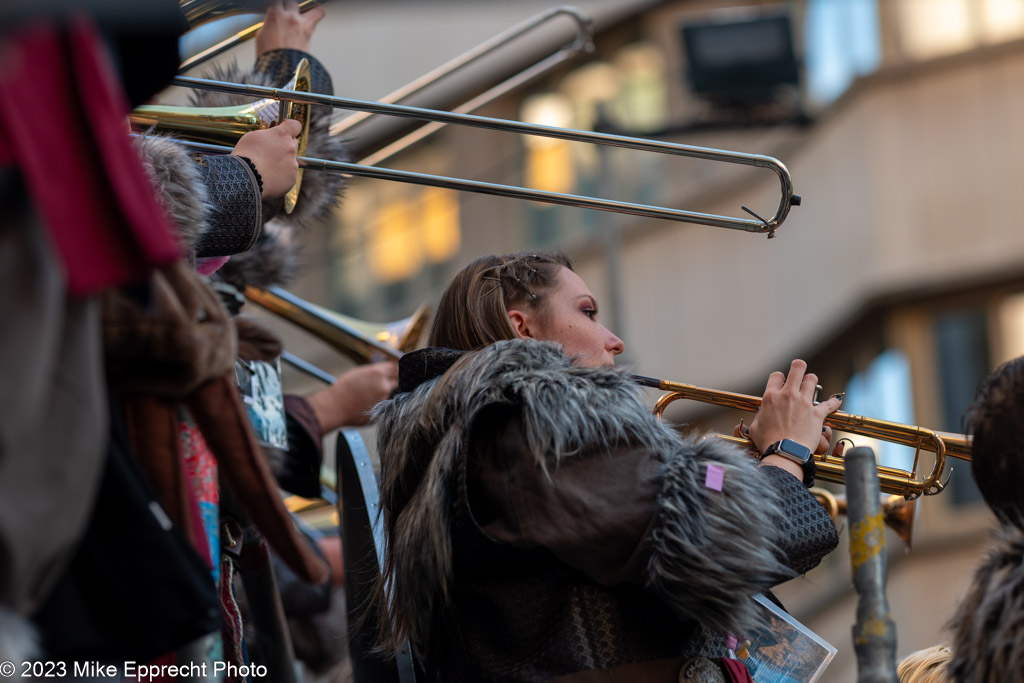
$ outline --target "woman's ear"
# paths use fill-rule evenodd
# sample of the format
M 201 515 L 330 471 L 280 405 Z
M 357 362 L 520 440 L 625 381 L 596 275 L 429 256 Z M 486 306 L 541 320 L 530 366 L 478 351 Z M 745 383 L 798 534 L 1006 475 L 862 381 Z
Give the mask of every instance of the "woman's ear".
M 530 328 L 530 318 L 528 314 L 518 310 L 514 309 L 507 312 L 508 317 L 514 331 L 519 338 L 534 338 Z

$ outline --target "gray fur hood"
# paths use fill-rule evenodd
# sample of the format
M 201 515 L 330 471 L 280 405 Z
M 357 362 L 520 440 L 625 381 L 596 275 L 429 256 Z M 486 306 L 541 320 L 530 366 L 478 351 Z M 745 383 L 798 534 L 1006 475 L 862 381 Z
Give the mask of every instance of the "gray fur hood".
M 968 593 L 961 604 L 951 625 L 954 631 L 953 655 L 948 668 L 949 680 L 959 683 L 992 683 L 1019 679 L 1024 669 L 1024 529 L 1014 524 L 1002 524 L 996 532 L 994 542 L 987 557 L 977 569 Z
M 796 574 L 784 565 L 782 502 L 776 487 L 755 460 L 727 442 L 685 438 L 653 417 L 627 368 L 576 366 L 556 343 L 512 339 L 463 355 L 447 372 L 379 405 L 376 410 L 378 450 L 382 461 L 382 507 L 389 540 L 388 604 L 413 621 L 412 638 L 425 634 L 432 610 L 448 601 L 452 570 L 451 528 L 457 493 L 457 474 L 475 417 L 483 407 L 498 401 L 521 405 L 525 440 L 539 468 L 553 468 L 566 458 L 585 458 L 627 443 L 658 453 L 665 463 L 664 479 L 651 526 L 647 582 L 683 619 L 693 619 L 719 632 L 741 633 L 760 622 L 749 596 Z M 725 484 L 721 492 L 705 488 L 704 480 L 709 463 L 723 468 Z

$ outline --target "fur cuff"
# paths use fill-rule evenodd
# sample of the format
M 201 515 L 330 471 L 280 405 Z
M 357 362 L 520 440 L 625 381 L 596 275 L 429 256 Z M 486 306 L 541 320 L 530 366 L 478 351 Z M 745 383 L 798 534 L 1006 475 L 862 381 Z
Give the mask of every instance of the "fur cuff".
M 262 234 L 252 249 L 235 255 L 217 272 L 217 278 L 234 286 L 242 293 L 248 285 L 260 289 L 286 285 L 294 279 L 300 270 L 298 256 L 299 246 L 292 230 L 279 219 L 274 219 L 264 224 Z
M 154 135 L 135 137 L 134 145 L 142 160 L 145 171 L 156 191 L 161 204 L 175 225 L 183 242 L 188 249 L 194 248 L 200 236 L 210 228 L 209 219 L 215 209 L 211 201 L 200 171 L 195 162 L 180 143 Z
M 758 609 L 750 596 L 794 575 L 784 564 L 782 554 L 771 550 L 780 546 L 782 521 L 780 498 L 752 459 L 731 444 L 713 439 L 689 441 L 689 449 L 680 449 L 666 464 L 665 477 L 651 534 L 652 555 L 648 565 L 649 586 L 660 594 L 679 616 L 696 620 L 714 631 L 742 635 L 758 624 Z M 711 463 L 724 469 L 724 482 L 721 492 L 708 488 L 704 484 L 707 468 Z

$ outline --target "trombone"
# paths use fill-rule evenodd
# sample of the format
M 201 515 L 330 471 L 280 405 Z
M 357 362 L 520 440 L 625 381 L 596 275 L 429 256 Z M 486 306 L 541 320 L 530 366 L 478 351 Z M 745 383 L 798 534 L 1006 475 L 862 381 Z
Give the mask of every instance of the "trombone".
M 308 143 L 311 111 L 309 106 L 301 103 L 285 102 L 271 98 L 265 98 L 251 104 L 222 107 L 197 107 L 162 105 L 141 105 L 130 113 L 129 120 L 133 127 L 173 133 L 194 141 L 189 143 L 194 145 L 204 140 L 209 143 L 234 143 L 248 132 L 265 128 L 288 119 L 297 120 L 301 127 L 297 140 L 298 155 L 304 154 Z M 311 68 L 308 60 L 303 58 L 299 62 L 287 87 L 297 92 L 309 92 L 311 85 Z M 303 169 L 299 168 L 294 186 L 284 196 L 284 211 L 289 214 L 294 211 L 301 186 Z
M 374 113 L 430 122 L 357 164 L 299 156 L 300 164 L 305 168 L 562 205 L 714 226 L 766 234 L 771 238 L 787 216 L 791 206 L 800 205 L 800 197 L 794 193 L 790 173 L 783 163 L 770 156 L 730 151 L 610 134 L 559 128 L 472 115 L 467 113 L 527 82 L 579 52 L 593 50 L 593 23 L 573 8 L 559 7 L 526 21 L 389 95 L 383 103 L 299 92 L 289 89 L 273 88 L 180 76 L 171 81 L 175 85 L 304 104 L 314 104 L 360 112 L 332 126 L 332 133 L 340 133 Z M 494 130 L 752 166 L 771 170 L 778 176 L 781 192 L 780 201 L 773 215 L 765 219 L 746 207 L 740 207 L 753 218 L 742 218 L 531 189 L 486 182 L 378 168 L 374 165 L 447 124 L 455 124 Z M 577 34 L 573 42 L 556 53 L 450 112 L 408 106 L 394 103 L 420 90 L 427 85 L 485 55 L 544 22 L 561 15 L 567 15 L 576 22 Z M 197 13 L 213 14 L 236 11 L 237 3 L 211 11 L 208 0 L 183 0 L 183 7 L 193 4 Z M 185 140 L 199 150 L 214 153 L 230 152 L 228 147 Z
M 249 286 L 244 293 L 246 298 L 267 310 L 281 317 L 320 339 L 357 363 L 368 363 L 377 360 L 397 360 L 405 353 L 417 347 L 429 317 L 429 304 L 422 304 L 410 317 L 390 323 L 378 324 L 358 320 L 310 303 L 278 287 L 271 287 L 264 291 Z M 330 383 L 329 376 L 290 354 L 282 357 L 300 369 Z
M 262 14 L 265 8 L 263 3 L 225 0 L 180 0 L 179 5 L 191 30 L 208 22 L 240 14 Z M 257 21 L 238 32 L 184 59 L 179 67 L 179 74 L 187 71 L 223 53 L 237 45 L 254 37 L 263 25 L 264 21 Z M 319 0 L 302 0 L 298 5 L 300 11 L 304 12 L 319 4 Z
M 345 109 L 349 109 L 393 116 L 580 142 L 764 168 L 776 173 L 780 183 L 781 195 L 777 210 L 768 218 L 762 218 L 745 206 L 740 207 L 755 218 L 743 218 L 584 196 L 552 192 L 466 179 L 461 179 L 306 157 L 299 157 L 300 165 L 311 169 L 547 203 L 720 227 L 764 234 L 771 238 L 786 218 L 791 207 L 800 205 L 800 197 L 794 193 L 791 175 L 782 161 L 766 155 L 731 151 L 618 135 L 569 129 L 393 104 L 384 104 L 357 99 L 306 93 L 283 89 L 180 76 L 172 80 L 173 85 Z M 214 153 L 229 153 L 230 147 L 189 142 L 197 149 Z
M 908 471 L 878 465 L 878 476 L 881 491 L 902 496 L 909 501 L 923 495 L 934 495 L 942 491 L 949 477 L 945 472 L 947 456 L 971 461 L 971 438 L 965 435 L 949 433 L 836 411 L 825 419 L 825 424 L 840 431 L 916 448 L 913 470 Z M 654 407 L 654 414 L 660 419 L 666 407 L 674 401 L 684 399 L 755 413 L 762 402 L 759 397 L 699 387 L 692 385 L 641 376 L 633 376 L 639 384 L 668 392 L 659 398 Z M 818 478 L 825 481 L 843 483 L 845 479 L 845 463 L 842 457 L 826 453 L 815 457 Z M 933 468 L 923 479 L 917 477 L 917 466 L 921 450 L 932 451 L 935 456 Z M 752 444 L 748 439 L 721 435 L 715 435 L 751 448 Z
M 594 50 L 594 25 L 591 19 L 572 6 L 563 6 L 550 9 L 524 21 L 396 90 L 380 99 L 380 104 L 396 104 L 421 91 L 435 82 L 490 54 L 506 44 L 555 18 L 566 16 L 574 22 L 576 32 L 572 41 L 550 55 L 452 110 L 456 114 L 470 113 L 530 82 L 581 53 L 591 54 Z M 434 133 L 446 124 L 436 121 L 422 125 L 413 131 L 358 161 L 363 165 L 373 166 Z M 371 113 L 363 111 L 351 114 L 330 127 L 331 135 L 341 134 L 370 117 Z

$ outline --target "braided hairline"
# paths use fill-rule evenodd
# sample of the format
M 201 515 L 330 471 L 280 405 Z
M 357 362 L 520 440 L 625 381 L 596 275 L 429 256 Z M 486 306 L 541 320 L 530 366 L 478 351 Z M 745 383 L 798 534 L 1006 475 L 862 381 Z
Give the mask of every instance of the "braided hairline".
M 487 296 L 500 289 L 508 304 L 517 300 L 516 292 L 522 293 L 530 304 L 535 304 L 539 298 L 532 288 L 539 284 L 548 285 L 539 276 L 537 268 L 532 264 L 537 262 L 558 263 L 556 259 L 536 253 L 524 256 L 518 256 L 483 270 L 480 274 L 481 279 L 490 280 L 496 282 L 494 287 L 484 292 L 482 296 Z

